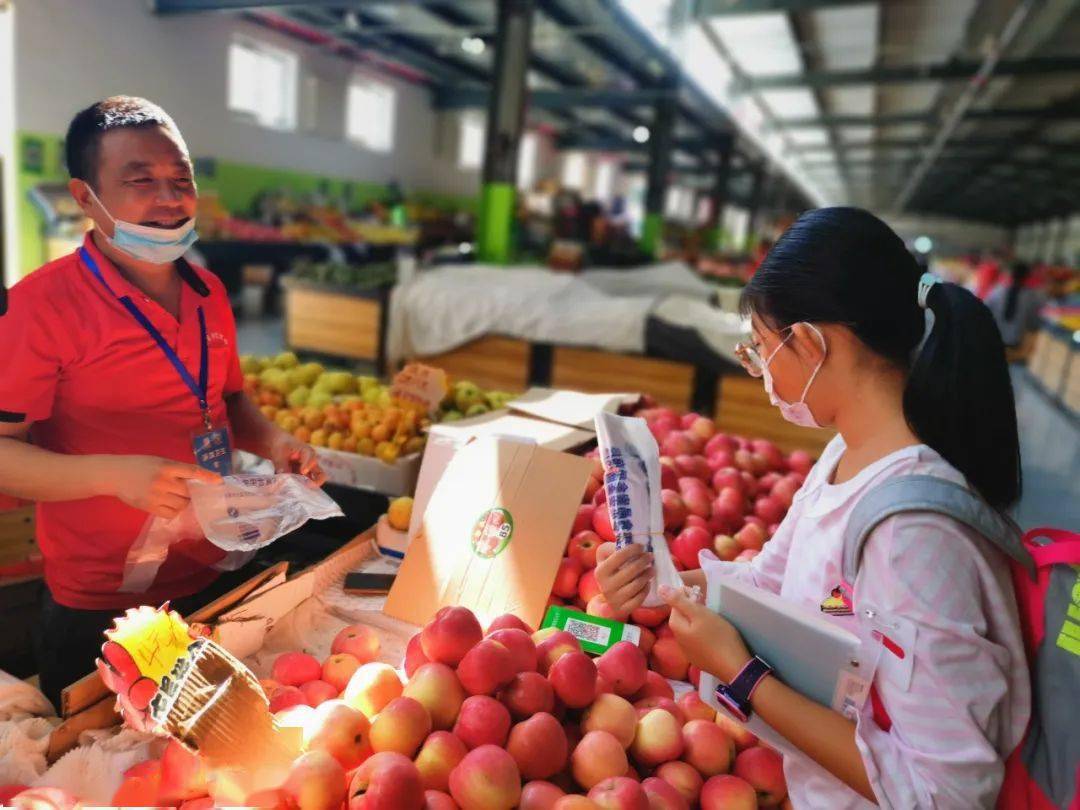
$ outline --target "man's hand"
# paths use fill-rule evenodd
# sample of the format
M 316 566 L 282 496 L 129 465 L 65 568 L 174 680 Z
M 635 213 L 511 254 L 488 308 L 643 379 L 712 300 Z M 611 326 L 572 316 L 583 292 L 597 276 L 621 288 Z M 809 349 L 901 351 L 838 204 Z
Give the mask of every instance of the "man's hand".
M 174 517 L 186 508 L 190 500 L 187 484 L 187 480 L 197 480 L 213 484 L 221 482 L 221 477 L 215 473 L 197 466 L 151 456 L 103 456 L 101 474 L 105 489 L 104 494 L 113 495 L 129 505 L 154 515 L 168 519 Z
M 320 465 L 314 448 L 275 426 L 275 432 L 267 447 L 267 457 L 274 464 L 276 473 L 296 473 L 306 476 L 319 486 L 326 482 L 326 476 Z

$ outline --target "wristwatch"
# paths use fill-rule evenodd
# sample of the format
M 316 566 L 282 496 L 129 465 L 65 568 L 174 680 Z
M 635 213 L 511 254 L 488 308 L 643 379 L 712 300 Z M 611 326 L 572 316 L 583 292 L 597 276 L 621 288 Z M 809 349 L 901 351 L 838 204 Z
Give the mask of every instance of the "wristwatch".
M 720 684 L 716 687 L 715 695 L 719 703 L 729 711 L 741 722 L 746 722 L 752 713 L 751 698 L 754 692 L 763 679 L 774 671 L 772 667 L 759 656 L 754 656 L 735 677 L 730 684 Z

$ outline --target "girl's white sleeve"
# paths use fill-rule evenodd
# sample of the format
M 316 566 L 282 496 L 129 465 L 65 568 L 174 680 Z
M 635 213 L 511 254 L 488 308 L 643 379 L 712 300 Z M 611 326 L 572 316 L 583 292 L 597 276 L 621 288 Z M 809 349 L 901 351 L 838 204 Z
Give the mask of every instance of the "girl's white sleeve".
M 775 534 L 764 546 L 760 553 L 750 562 L 726 562 L 718 560 L 711 552 L 701 552 L 699 560 L 709 582 L 715 577 L 733 577 L 741 581 L 776 594 L 780 592 L 791 544 L 795 522 L 791 520 L 783 520 L 779 526 Z
M 893 726 L 886 732 L 874 722 L 870 700 L 858 718 L 856 740 L 878 801 L 883 808 L 992 808 L 1004 776 L 1003 760 L 1021 738 L 1028 718 L 1029 688 L 1015 601 L 1004 561 L 980 539 L 950 519 L 935 515 L 905 514 L 884 521 L 868 538 L 855 588 L 857 610 L 874 609 L 888 635 L 874 683 Z

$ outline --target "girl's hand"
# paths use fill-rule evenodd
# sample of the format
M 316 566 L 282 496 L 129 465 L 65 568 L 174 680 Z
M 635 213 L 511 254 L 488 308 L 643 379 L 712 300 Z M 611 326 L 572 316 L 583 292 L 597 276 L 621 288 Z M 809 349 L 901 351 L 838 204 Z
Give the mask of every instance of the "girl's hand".
M 652 555 L 646 551 L 641 544 L 631 543 L 617 550 L 614 543 L 605 543 L 598 549 L 597 556 L 596 578 L 602 593 L 617 615 L 626 615 L 641 606 L 645 598 L 653 576 L 652 565 Z
M 669 620 L 669 626 L 690 662 L 702 670 L 711 673 L 725 683 L 730 683 L 752 657 L 737 630 L 726 619 L 710 610 L 704 605 L 690 600 L 683 592 L 663 585 L 660 589 L 660 595 L 672 609 Z

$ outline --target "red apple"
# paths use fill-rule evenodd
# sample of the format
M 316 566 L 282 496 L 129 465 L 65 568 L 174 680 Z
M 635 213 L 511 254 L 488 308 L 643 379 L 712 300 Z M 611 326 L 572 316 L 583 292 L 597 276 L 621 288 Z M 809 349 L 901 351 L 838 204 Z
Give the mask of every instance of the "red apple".
M 580 709 L 592 703 L 596 696 L 597 667 L 584 652 L 571 652 L 562 656 L 552 664 L 548 676 L 557 697 L 569 708 Z
M 307 699 L 303 692 L 297 687 L 291 686 L 280 686 L 269 695 L 269 709 L 271 713 L 276 713 L 297 705 L 307 705 Z
M 733 467 L 725 467 L 716 471 L 713 475 L 711 483 L 713 488 L 718 494 L 725 488 L 732 488 L 738 490 L 745 498 L 745 484 L 739 471 Z
M 308 681 L 299 688 L 304 695 L 306 704 L 314 708 L 329 700 L 337 699 L 342 690 L 327 682 L 322 680 Z
M 796 450 L 789 454 L 787 458 L 787 467 L 793 472 L 799 473 L 804 476 L 808 475 L 814 463 L 812 458 L 806 451 Z
M 465 654 L 457 668 L 458 679 L 467 692 L 472 695 L 490 695 L 509 682 L 515 674 L 513 657 L 508 649 L 491 636 L 480 641 Z
M 346 800 L 348 793 L 345 770 L 340 763 L 323 750 L 314 750 L 303 754 L 294 761 L 282 786 L 290 804 L 303 810 L 337 810 Z M 241 794 L 239 802 L 227 801 L 231 804 L 241 803 L 246 794 Z
M 725 561 L 733 561 L 742 550 L 742 547 L 735 538 L 729 535 L 717 535 L 713 541 L 713 551 L 720 560 Z
M 329 656 L 323 663 L 321 680 L 333 686 L 337 691 L 334 697 L 343 692 L 352 676 L 361 664 L 355 657 L 347 653 L 340 653 Z
M 480 641 L 483 636 L 481 627 L 474 614 L 466 608 L 451 606 L 440 609 L 435 616 L 421 631 L 421 643 L 424 654 L 429 660 L 453 666 L 457 665 L 471 648 Z
M 684 524 L 684 528 L 691 527 L 696 527 L 704 529 L 709 529 L 709 521 L 697 514 L 688 514 L 688 515 Z M 711 513 L 711 504 L 710 506 L 710 515 Z
M 420 633 L 416 633 L 410 639 L 407 645 L 404 660 L 403 666 L 407 676 L 411 678 L 418 668 L 429 661 L 423 652 Z
M 530 636 L 535 630 L 513 613 L 507 613 L 499 616 L 490 623 L 485 634 L 489 636 L 502 629 L 520 629 Z
M 712 536 L 707 530 L 692 527 L 683 529 L 675 539 L 671 546 L 671 553 L 689 570 L 700 568 L 698 556 L 700 551 L 713 548 Z
M 654 671 L 650 670 L 646 675 L 645 687 L 633 696 L 633 702 L 649 698 L 658 697 L 665 697 L 672 700 L 674 699 L 674 692 L 670 684 L 665 677 Z M 657 633 L 657 641 L 659 641 L 659 633 Z
M 710 778 L 701 789 L 701 810 L 757 810 L 758 806 L 757 796 L 753 787 L 748 783 L 736 776 L 726 775 L 718 775 Z
M 663 763 L 679 759 L 684 749 L 684 743 L 681 731 L 682 725 L 676 717 L 669 712 L 655 708 L 639 718 L 636 735 L 630 749 L 635 761 L 645 767 L 655 767 Z
M 678 530 L 685 523 L 687 512 L 685 504 L 681 496 L 673 490 L 662 490 L 661 495 L 665 529 Z
M 591 503 L 592 506 L 596 509 L 607 503 L 607 493 L 605 487 L 600 487 L 594 494 Z M 595 511 L 594 513 L 594 522 L 595 520 Z
M 591 569 L 596 567 L 596 556 L 597 550 L 603 541 L 596 533 L 590 530 L 586 530 L 574 535 L 569 544 L 569 553 L 571 557 L 577 559 L 583 569 Z
M 699 444 L 698 438 L 683 431 L 671 431 L 663 440 L 660 444 L 660 450 L 662 454 L 674 458 L 681 455 L 687 455 L 695 453 L 703 446 L 703 443 Z
M 661 466 L 661 489 L 669 489 L 673 490 L 677 489 L 679 474 L 675 467 L 673 460 L 662 456 L 660 460 Z
M 441 791 L 431 790 L 425 790 L 423 810 L 459 810 L 458 806 L 450 795 Z
M 596 577 L 595 570 L 587 570 L 582 575 L 578 583 L 578 595 L 586 604 L 594 597 L 601 594 L 601 590 Z
M 656 771 L 656 776 L 676 789 L 690 807 L 696 807 L 702 790 L 703 780 L 701 776 L 693 766 L 681 761 L 663 763 Z
M 514 759 L 524 779 L 547 779 L 562 771 L 567 764 L 569 753 L 567 737 L 563 728 L 555 717 L 548 713 L 537 713 L 528 719 L 520 722 L 512 728 L 505 748 Z
M 650 810 L 689 810 L 689 803 L 673 786 L 657 777 L 649 777 L 642 782 L 642 787 L 648 799 Z
M 713 455 L 719 452 L 734 452 L 736 445 L 732 438 L 728 434 L 718 433 L 707 440 L 704 451 L 707 456 Z
M 603 486 L 602 480 L 597 478 L 594 476 L 590 476 L 586 483 L 583 494 L 582 503 L 591 503 L 592 499 L 595 495 Z
M 735 744 L 721 727 L 711 720 L 695 719 L 685 724 L 682 732 L 684 745 L 683 760 L 694 766 L 705 778 L 729 772 L 736 754 Z
M 722 712 L 718 712 L 715 719 L 716 724 L 721 727 L 734 742 L 737 752 L 741 752 L 758 745 L 758 738 L 744 726 Z
M 794 497 L 801 485 L 797 479 L 790 475 L 783 477 L 772 489 L 771 495 L 782 504 L 786 511 L 792 504 Z
M 633 704 L 638 717 L 640 718 L 652 711 L 658 709 L 666 711 L 676 718 L 680 727 L 686 722 L 686 718 L 682 710 L 673 699 L 665 696 L 655 696 L 638 700 Z
M 625 641 L 619 641 L 596 660 L 596 669 L 610 684 L 615 694 L 625 697 L 633 696 L 644 686 L 648 665 L 645 655 L 637 645 Z
M 489 633 L 488 638 L 501 644 L 509 651 L 511 659 L 512 674 L 527 671 L 535 671 L 537 666 L 537 654 L 535 645 L 529 632 L 516 628 L 508 627 Z
M 611 734 L 605 731 L 589 731 L 574 748 L 571 757 L 571 768 L 574 779 L 580 786 L 588 790 L 608 778 L 625 775 L 629 766 L 625 750 L 620 742 Z
M 650 804 L 646 794 L 639 783 L 633 779 L 624 776 L 605 779 L 589 790 L 588 797 L 600 810 L 650 810 Z
M 360 807 L 364 810 L 423 810 L 425 801 L 421 775 L 416 765 L 405 756 L 396 752 L 383 752 L 374 755 L 360 766 L 353 775 L 349 786 L 350 808 Z
M 692 488 L 683 492 L 683 501 L 688 513 L 687 518 L 687 523 L 690 517 L 696 517 L 706 520 L 712 516 L 712 491 L 703 485 L 699 488 Z
M 595 508 L 591 503 L 586 503 L 579 506 L 570 532 L 571 536 L 592 528 L 592 521 Z
M 343 653 L 352 655 L 362 664 L 377 660 L 379 655 L 380 647 L 380 640 L 375 630 L 365 625 L 355 624 L 344 627 L 335 637 L 331 645 L 331 655 Z
M 377 715 L 371 725 L 371 740 L 372 748 L 375 752 L 394 751 L 413 758 L 432 731 L 431 718 L 425 707 L 414 699 L 402 696 L 393 700 Z
M 747 522 L 735 535 L 735 539 L 744 550 L 749 550 L 760 551 L 767 539 L 765 530 L 756 523 L 751 523 Z
M 673 680 L 686 680 L 689 661 L 678 642 L 673 638 L 661 638 L 655 643 L 650 656 L 651 668 L 666 678 Z
M 285 686 L 291 686 L 298 687 L 309 681 L 320 679 L 322 674 L 322 666 L 319 661 L 312 656 L 305 653 L 295 652 L 289 652 L 278 655 L 273 664 L 271 674 L 272 679 Z
M 677 455 L 674 459 L 675 467 L 680 476 L 693 478 L 703 482 L 709 479 L 711 471 L 704 456 L 696 455 Z
M 549 681 L 542 675 L 534 671 L 517 673 L 498 697 L 516 719 L 523 719 L 539 712 L 552 712 L 554 708 L 554 691 Z
M 593 515 L 592 528 L 601 539 L 607 542 L 615 542 L 616 536 L 612 526 L 608 506 L 605 502 L 596 508 Z
M 768 524 L 778 524 L 783 518 L 786 512 L 786 508 L 778 499 L 771 496 L 764 496 L 758 498 L 755 502 L 754 508 L 755 514 Z
M 513 757 L 503 749 L 494 745 L 482 745 L 471 751 L 451 773 L 449 783 L 451 794 L 460 807 L 481 810 L 510 810 L 518 805 L 521 795 L 521 776 Z
M 561 798 L 566 795 L 564 791 L 556 785 L 547 781 L 535 780 L 525 784 L 522 790 L 519 810 L 553 810 L 555 803 Z
M 656 627 L 665 622 L 670 614 L 670 606 L 664 604 L 652 607 L 640 607 L 633 611 L 630 616 L 632 623 L 644 627 L 651 628 Z
M 694 720 L 705 720 L 710 722 L 714 722 L 716 717 L 716 711 L 710 705 L 703 701 L 697 691 L 690 691 L 683 694 L 676 702 L 685 715 L 687 722 Z
M 469 697 L 462 705 L 458 718 L 452 732 L 462 740 L 470 750 L 487 744 L 504 746 L 511 726 L 511 719 L 508 709 L 500 702 L 489 696 L 483 695 Z
M 764 457 L 767 463 L 767 469 L 775 471 L 784 470 L 787 466 L 786 461 L 782 453 L 776 445 L 769 441 L 764 439 L 756 439 L 751 442 L 752 451 Z
M 571 599 L 578 594 L 578 583 L 584 567 L 578 559 L 571 557 L 564 557 L 560 562 L 551 592 L 564 599 Z
M 564 655 L 575 652 L 581 652 L 580 642 L 571 634 L 562 630 L 555 630 L 537 643 L 538 671 L 546 676 L 554 663 Z
M 739 753 L 736 758 L 733 770 L 734 775 L 748 782 L 756 792 L 759 807 L 776 807 L 787 794 L 787 789 L 783 771 L 783 761 L 781 755 L 772 749 L 758 746 Z
M 464 743 L 449 731 L 434 731 L 424 742 L 415 759 L 415 764 L 420 772 L 425 789 L 443 791 L 448 790 L 450 774 L 468 752 Z
M 311 751 L 322 750 L 334 757 L 346 770 L 354 768 L 370 756 L 373 751 L 368 718 L 361 712 L 351 707 L 341 700 L 331 700 L 321 704 L 315 709 L 312 718 L 305 726 L 303 735 L 305 748 Z
M 756 497 L 759 489 L 756 476 L 752 472 L 742 471 L 740 474 L 744 484 L 744 490 L 746 497 L 752 499 Z

